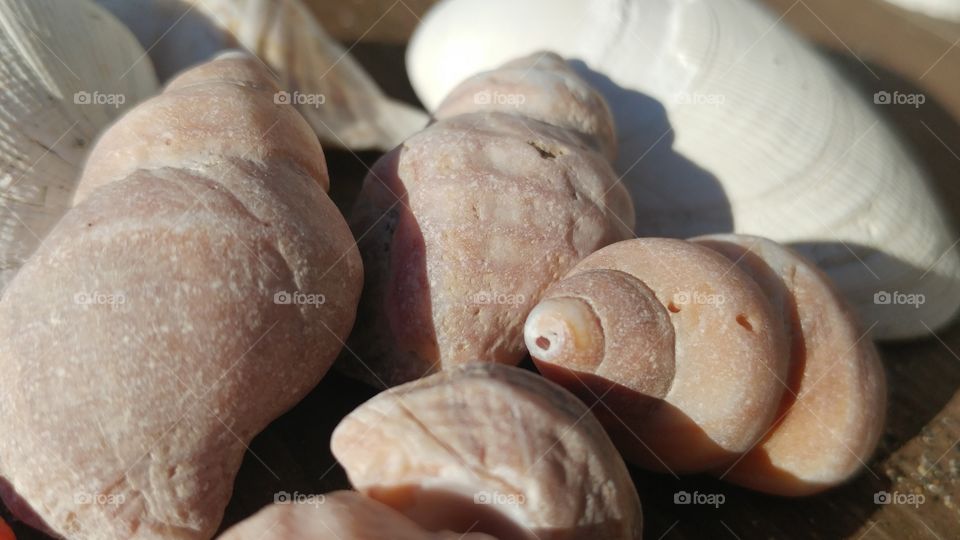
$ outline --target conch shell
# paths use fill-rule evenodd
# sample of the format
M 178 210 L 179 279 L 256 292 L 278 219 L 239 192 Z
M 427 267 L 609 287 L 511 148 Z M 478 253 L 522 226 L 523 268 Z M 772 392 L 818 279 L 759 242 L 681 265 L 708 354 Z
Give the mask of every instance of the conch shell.
M 11 0 L 0 3 L 0 169 L 0 290 L 2 290 L 68 208 L 86 155 L 98 133 L 130 106 L 156 92 L 157 85 L 149 59 L 140 60 L 145 52 L 126 28 L 102 9 L 88 0 L 65 2 L 53 0 Z
M 300 0 L 96 0 L 129 26 L 140 41 L 149 51 L 161 79 L 165 80 L 186 68 L 209 59 L 219 51 L 241 47 L 260 58 L 280 81 L 281 93 L 277 98 L 295 105 L 324 143 L 339 147 L 389 150 L 426 125 L 427 117 L 422 111 L 386 97 L 363 69 L 343 48 L 330 38 L 310 11 Z
M 619 152 L 615 165 L 635 199 L 638 235 L 684 238 L 709 233 L 733 232 L 765 236 L 795 246 L 829 274 L 877 338 L 918 338 L 947 324 L 960 306 L 960 255 L 954 245 L 956 236 L 925 174 L 878 112 L 888 98 L 881 94 L 870 104 L 809 45 L 783 26 L 765 9 L 748 0 L 573 0 L 561 3 L 544 0 L 445 0 L 433 8 L 417 31 L 408 52 L 409 75 L 419 96 L 431 111 L 458 82 L 510 59 L 547 48 L 571 60 L 581 74 L 606 97 L 617 123 Z
M 226 53 L 173 79 L 161 94 L 138 105 L 101 135 L 85 166 L 75 203 L 6 288 L 0 307 L 0 498 L 20 520 L 69 538 L 92 540 L 121 538 L 207 540 L 216 532 L 246 448 L 254 435 L 305 396 L 330 368 L 351 328 L 362 283 L 362 264 L 345 220 L 325 192 L 330 184 L 322 149 L 313 131 L 292 106 L 273 103 L 278 88 L 259 62 L 241 53 Z

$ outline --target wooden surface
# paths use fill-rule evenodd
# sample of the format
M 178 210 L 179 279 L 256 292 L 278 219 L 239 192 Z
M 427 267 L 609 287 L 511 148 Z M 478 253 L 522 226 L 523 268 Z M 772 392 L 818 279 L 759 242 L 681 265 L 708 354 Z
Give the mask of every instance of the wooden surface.
M 634 470 L 634 476 L 644 505 L 646 538 L 852 538 L 960 538 L 960 326 L 956 325 L 928 340 L 882 347 L 891 392 L 887 427 L 878 451 L 866 470 L 849 484 L 821 496 L 797 500 L 763 496 L 704 477 L 677 478 Z M 775 11 L 786 14 L 782 21 L 813 38 L 868 97 L 878 90 L 924 91 L 929 100 L 923 108 L 889 107 L 885 111 L 929 169 L 954 216 L 960 208 L 960 50 L 960 26 L 905 13 L 880 2 L 861 0 L 766 0 Z M 272 502 L 276 491 L 318 493 L 349 487 L 343 472 L 329 453 L 329 435 L 341 417 L 376 392 L 332 372 L 309 397 L 254 440 L 244 462 L 224 523 L 226 527 Z M 331 34 L 346 44 L 390 95 L 415 102 L 403 68 L 404 43 L 430 0 L 311 0 Z M 331 151 L 328 158 L 338 200 L 348 200 L 378 154 Z M 677 491 L 723 494 L 726 502 L 719 507 L 674 505 Z M 876 492 L 923 494 L 925 501 L 919 506 L 874 504 Z M 20 539 L 40 537 L 15 524 Z

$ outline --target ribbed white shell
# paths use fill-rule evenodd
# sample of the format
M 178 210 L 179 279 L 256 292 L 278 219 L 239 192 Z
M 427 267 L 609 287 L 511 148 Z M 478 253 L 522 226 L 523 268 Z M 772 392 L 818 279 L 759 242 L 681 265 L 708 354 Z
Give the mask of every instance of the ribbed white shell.
M 927 15 L 953 21 L 960 21 L 960 1 L 956 0 L 885 0 L 888 2 L 910 10 L 916 11 Z
M 100 131 L 127 108 L 156 91 L 157 85 L 150 62 L 131 33 L 108 13 L 88 0 L 5 0 L 0 3 L 0 290 L 5 286 L 68 207 L 86 155 Z M 83 104 L 83 94 L 77 99 L 78 91 L 89 95 L 89 104 Z M 124 103 L 118 107 L 119 98 L 109 99 L 122 94 Z
M 359 64 L 338 44 L 330 38 L 310 11 L 300 0 L 96 0 L 130 27 L 143 45 L 149 49 L 160 77 L 165 80 L 186 68 L 209 59 L 217 52 L 229 48 L 242 47 L 259 57 L 277 76 L 282 87 L 289 91 L 322 96 L 326 101 L 322 105 L 304 104 L 297 107 L 323 142 L 339 147 L 391 149 L 427 124 L 427 117 L 422 111 L 386 97 Z
M 960 305 L 960 256 L 953 243 L 957 239 L 922 170 L 880 116 L 880 106 L 861 95 L 818 54 L 761 7 L 746 0 L 571 0 L 561 3 L 548 0 L 444 0 L 429 13 L 413 38 L 407 64 L 415 90 L 430 109 L 456 84 L 469 75 L 538 50 L 551 49 L 571 59 L 608 100 L 618 125 L 619 156 L 616 163 L 634 197 L 639 235 L 685 237 L 712 232 L 734 232 L 766 236 L 783 243 L 794 243 L 826 270 L 855 305 L 876 338 L 915 338 L 946 324 Z M 906 294 L 924 294 L 922 305 L 907 304 Z M 885 305 L 883 293 L 891 293 L 892 302 Z

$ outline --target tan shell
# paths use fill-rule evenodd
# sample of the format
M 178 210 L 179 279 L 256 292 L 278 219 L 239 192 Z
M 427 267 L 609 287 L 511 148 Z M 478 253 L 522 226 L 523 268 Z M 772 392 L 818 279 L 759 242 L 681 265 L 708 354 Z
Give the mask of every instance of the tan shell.
M 352 484 L 361 492 L 392 506 L 429 529 L 483 531 L 502 539 L 640 539 L 641 517 L 639 497 L 621 459 L 600 425 L 581 402 L 561 388 L 532 373 L 513 367 L 483 362 L 450 370 L 380 393 L 347 416 L 335 430 L 331 444 L 334 455 L 344 467 Z
M 679 240 L 648 238 L 619 242 L 590 255 L 544 295 L 544 300 L 531 313 L 525 324 L 525 342 L 542 373 L 573 391 L 590 405 L 601 399 L 606 405 L 593 408 L 627 459 L 648 468 L 678 472 L 696 472 L 731 463 L 761 438 L 773 420 L 782 396 L 787 372 L 788 349 L 780 317 L 756 283 L 724 257 L 707 248 Z
M 886 407 L 886 390 L 884 370 L 875 347 L 861 327 L 853 311 L 836 291 L 826 276 L 811 263 L 794 252 L 767 239 L 740 235 L 713 235 L 693 240 L 719 252 L 753 277 L 768 296 L 777 300 L 792 339 L 790 385 L 776 423 L 761 443 L 730 467 L 717 471 L 721 478 L 755 489 L 781 495 L 808 495 L 842 483 L 861 469 L 872 453 L 883 430 Z
M 629 201 L 602 155 L 585 148 L 564 130 L 519 116 L 496 113 L 473 113 L 439 121 L 378 161 L 367 179 L 350 219 L 368 270 L 358 329 L 350 343 L 365 365 L 346 366 L 350 372 L 378 385 L 394 385 L 476 359 L 516 365 L 523 358 L 522 322 L 545 288 L 585 256 L 604 245 L 628 237 Z
M 340 491 L 332 493 L 308 496 L 303 503 L 274 504 L 266 507 L 254 515 L 226 531 L 218 540 L 382 540 L 388 538 L 392 540 L 495 540 L 490 536 L 480 533 L 429 532 L 425 530 L 391 507 L 352 491 Z
M 589 86 L 575 76 L 559 57 L 547 56 L 540 65 L 532 56 L 469 81 L 452 93 L 442 118 L 379 160 L 367 177 L 350 219 L 368 270 L 358 328 L 350 344 L 362 361 L 344 365 L 348 372 L 378 386 L 402 383 L 451 366 L 479 360 L 516 365 L 524 355 L 521 324 L 544 290 L 582 258 L 603 246 L 631 236 L 633 224 L 632 202 L 605 159 L 595 148 L 613 149 L 605 138 L 612 127 L 609 112 Z M 523 90 L 530 104 L 516 108 L 470 99 L 475 92 L 497 95 Z M 523 68 L 534 75 L 522 82 Z M 558 85 L 569 85 L 567 92 L 557 90 Z
M 326 175 L 321 148 L 307 125 L 289 106 L 273 103 L 273 90 L 253 60 L 231 56 L 198 68 L 116 124 L 93 152 L 90 168 L 107 178 L 88 177 L 83 200 L 67 213 L 9 286 L 0 305 L 0 412 L 0 474 L 10 489 L 3 493 L 4 502 L 28 522 L 71 538 L 211 538 L 219 524 L 247 443 L 274 418 L 300 400 L 324 376 L 351 327 L 362 280 L 360 261 L 345 222 L 325 193 Z M 156 148 L 138 162 L 124 152 L 129 148 Z M 177 134 L 186 121 L 203 129 Z M 320 295 L 323 302 L 301 302 L 302 295 Z M 262 141 L 245 137 L 261 129 Z M 144 117 L 152 119 L 134 131 Z

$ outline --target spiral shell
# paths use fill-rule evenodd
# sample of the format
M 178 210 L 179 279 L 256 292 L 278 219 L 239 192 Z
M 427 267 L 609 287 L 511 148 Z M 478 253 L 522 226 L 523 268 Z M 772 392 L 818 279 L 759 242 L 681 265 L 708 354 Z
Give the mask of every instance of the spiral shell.
M 539 369 L 590 403 L 609 398 L 617 405 L 593 408 L 627 459 L 652 469 L 685 472 L 702 471 L 730 463 L 760 439 L 774 418 L 783 393 L 788 361 L 787 343 L 779 315 L 756 283 L 721 255 L 703 246 L 673 239 L 636 239 L 609 245 L 581 261 L 565 278 L 549 289 L 525 322 L 524 339 Z M 622 420 L 610 414 L 624 414 Z
M 767 239 L 741 235 L 714 235 L 689 240 L 646 239 L 615 243 L 587 258 L 548 291 L 526 320 L 525 341 L 540 371 L 589 402 L 627 460 L 651 469 L 684 472 L 711 470 L 724 479 L 765 492 L 790 496 L 807 495 L 838 485 L 858 472 L 875 448 L 885 420 L 885 376 L 876 350 L 853 313 L 820 270 L 796 253 Z

